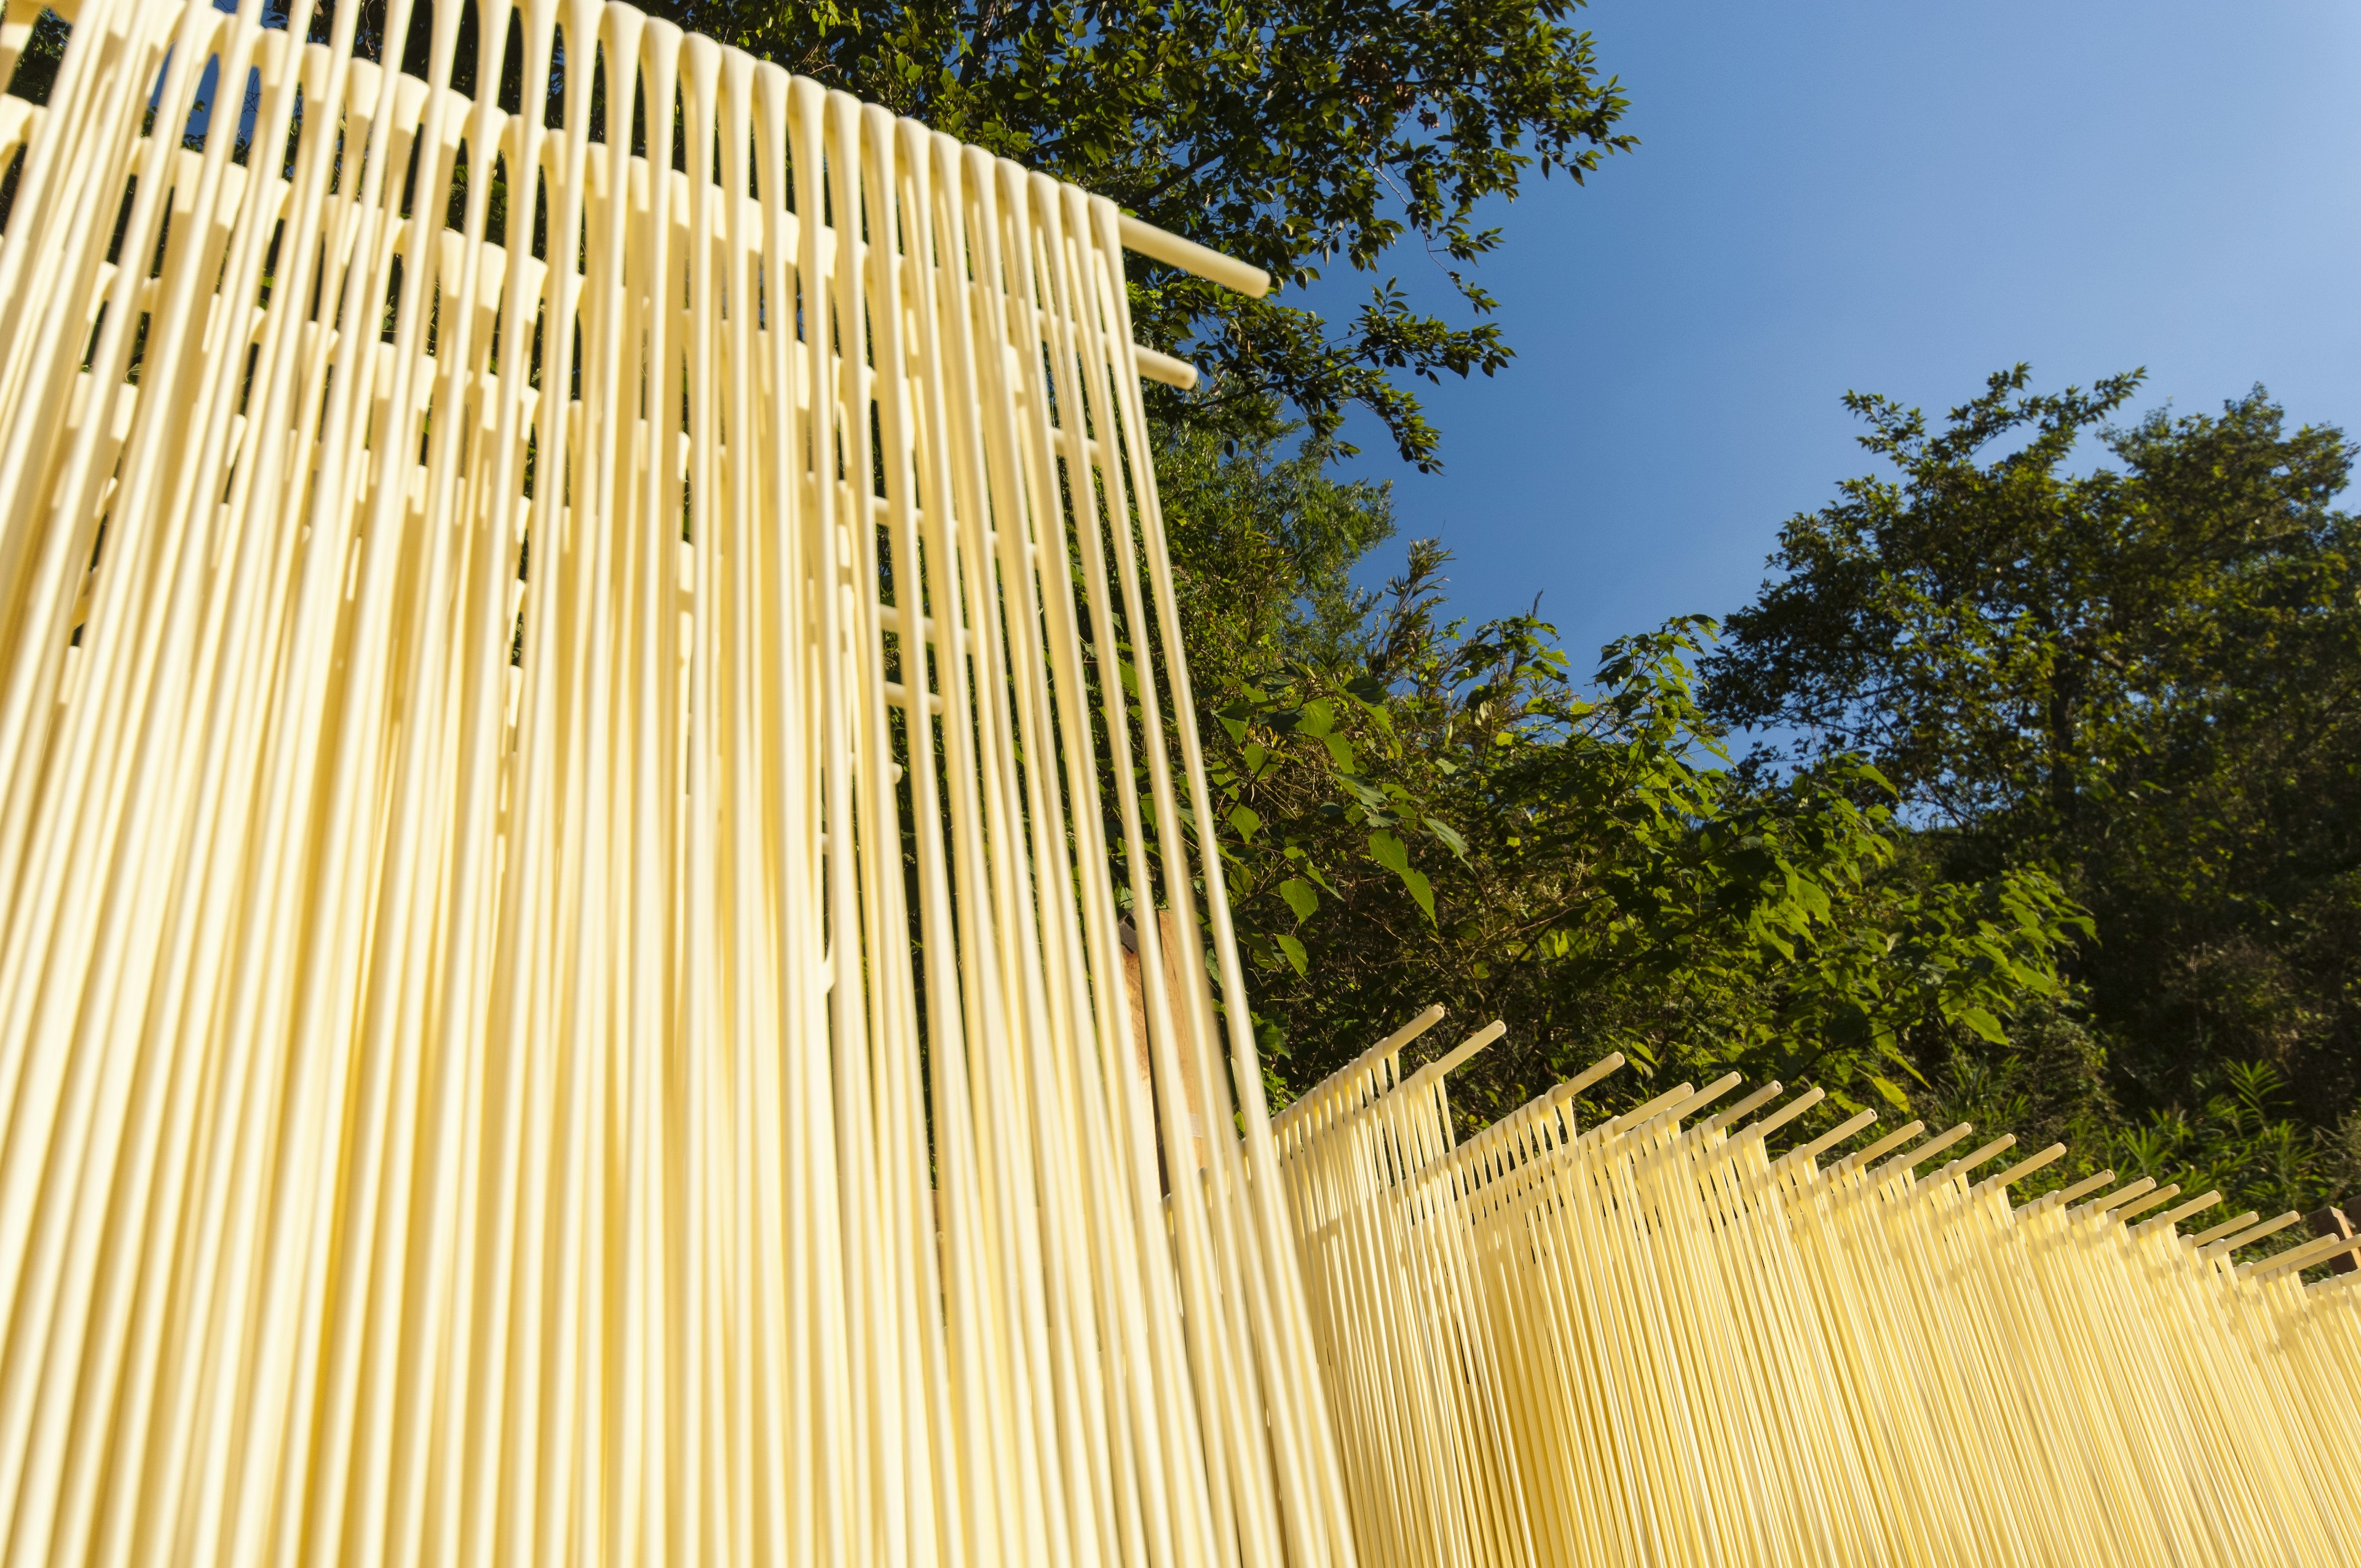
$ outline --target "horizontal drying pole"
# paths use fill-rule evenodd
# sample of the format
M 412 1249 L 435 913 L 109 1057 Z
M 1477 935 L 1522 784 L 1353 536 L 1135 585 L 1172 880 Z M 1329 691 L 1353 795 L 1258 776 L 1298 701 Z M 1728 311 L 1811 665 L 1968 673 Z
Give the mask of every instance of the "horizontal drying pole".
M 1118 218 L 1118 232 L 1122 247 L 1255 299 L 1267 295 L 1271 280 L 1267 272 L 1126 214 Z M 1185 391 L 1193 389 L 1201 377 L 1191 363 L 1134 344 L 1136 367 L 1142 378 Z
M 1252 298 L 1260 299 L 1268 293 L 1271 280 L 1267 272 L 1124 214 L 1118 220 L 1119 240 L 1124 248 L 1139 253 Z

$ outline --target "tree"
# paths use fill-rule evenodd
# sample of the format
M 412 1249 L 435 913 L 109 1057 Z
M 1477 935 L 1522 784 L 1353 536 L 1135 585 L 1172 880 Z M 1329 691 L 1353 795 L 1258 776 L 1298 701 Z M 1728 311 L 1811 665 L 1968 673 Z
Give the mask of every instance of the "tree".
M 0 54 L 0 69 L 7 74 L 0 88 L 39 105 L 46 104 L 60 63 L 69 29 L 63 19 L 51 10 L 41 11 L 12 62 L 6 54 Z M 23 154 L 20 150 L 0 168 L 0 226 L 4 226 L 20 170 Z
M 1400 241 L 1413 240 L 1443 267 L 1465 306 L 1480 319 L 1494 307 L 1469 270 L 1499 239 L 1475 216 L 1488 198 L 1514 198 L 1530 174 L 1585 177 L 1601 155 L 1635 145 L 1618 126 L 1627 104 L 1614 78 L 1600 76 L 1588 33 L 1568 27 L 1569 0 L 1318 0 L 1279 9 L 1198 0 L 672 0 L 651 8 L 684 25 L 1107 197 L 1142 219 L 1262 268 L 1289 288 L 1310 284 L 1335 257 L 1374 274 Z M 1379 284 L 1341 333 L 1306 308 L 1250 300 L 1134 258 L 1133 315 L 1143 342 L 1187 353 L 1214 373 L 1208 396 L 1157 399 L 1162 416 L 1268 435 L 1273 403 L 1292 403 L 1325 442 L 1355 404 L 1376 412 L 1407 460 L 1434 466 L 1438 438 L 1395 377 L 1496 372 L 1512 353 L 1495 322 L 1456 326 L 1412 309 L 1395 280 Z
M 1158 486 L 1192 684 L 1200 690 L 1219 693 L 1216 707 L 1232 699 L 1242 684 L 1291 660 L 1330 664 L 1349 656 L 1372 602 L 1350 582 L 1353 565 L 1395 533 L 1389 487 L 1378 482 L 1341 480 L 1331 472 L 1328 450 L 1317 443 L 1290 444 L 1298 433 L 1284 427 L 1251 439 L 1227 439 L 1199 423 L 1159 426 L 1153 450 Z
M 1246 682 L 1213 716 L 1229 744 L 1211 764 L 1226 811 L 1222 844 L 1265 1043 L 1292 1086 L 1315 1082 L 1431 1001 L 1472 1024 L 1500 1016 L 1510 1032 L 1469 1070 L 1455 1100 L 1488 1118 L 1615 1049 L 1639 1067 L 1605 1088 L 1611 1104 L 1728 1071 L 1823 1085 L 1846 1110 L 1872 1100 L 1908 1107 L 1919 1036 L 1961 1031 L 1998 1037 L 2004 1020 L 2055 992 L 2057 955 L 2079 920 L 2046 875 L 2011 871 L 1977 884 L 1902 883 L 1890 876 L 1896 841 L 1873 772 L 1836 761 L 1773 784 L 1753 785 L 1720 766 L 1720 736 L 1696 704 L 1686 661 L 1711 628 L 1692 619 L 1609 646 L 1587 696 L 1572 678 L 1549 626 L 1528 616 L 1471 629 L 1437 622 L 1442 551 L 1426 541 L 1334 663 L 1289 659 Z
M 2351 1112 L 2361 1085 L 2361 531 L 2333 502 L 2347 482 L 2355 450 L 2333 426 L 2295 428 L 2260 388 L 2214 414 L 2114 422 L 2140 385 L 2137 373 L 2056 394 L 2033 394 L 2020 365 L 1932 431 L 1922 414 L 1874 395 L 1847 397 L 1871 427 L 1861 442 L 1899 474 L 1847 481 L 1835 503 L 1788 521 L 1760 598 L 1730 619 L 1728 641 L 1708 660 L 1706 704 L 1722 723 L 1790 732 L 1795 758 L 1860 752 L 1894 783 L 1938 874 L 1978 877 L 2009 867 L 2050 869 L 2093 914 L 2097 936 L 2070 960 L 2126 1116 L 2152 1130 L 2268 1100 L 2251 1063 L 2293 1088 L 2293 1114 L 2323 1130 Z M 2115 461 L 2077 471 L 2087 435 Z

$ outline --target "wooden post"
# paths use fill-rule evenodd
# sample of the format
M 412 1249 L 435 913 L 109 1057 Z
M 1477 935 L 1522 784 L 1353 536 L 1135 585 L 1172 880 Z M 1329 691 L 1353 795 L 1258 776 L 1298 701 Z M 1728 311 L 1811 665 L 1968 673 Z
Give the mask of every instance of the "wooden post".
M 2305 1223 L 2317 1237 L 2337 1236 L 2351 1239 L 2356 1238 L 2356 1230 L 2345 1209 L 2338 1204 L 2329 1204 L 2305 1216 Z M 2355 1250 L 2347 1250 L 2334 1255 L 2328 1262 L 2333 1274 L 2349 1274 L 2361 1267 Z

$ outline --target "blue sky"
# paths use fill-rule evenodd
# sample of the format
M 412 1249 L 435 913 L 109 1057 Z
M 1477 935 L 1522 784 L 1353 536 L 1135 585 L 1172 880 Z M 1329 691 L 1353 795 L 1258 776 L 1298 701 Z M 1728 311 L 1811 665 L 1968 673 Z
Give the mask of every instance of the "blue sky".
M 1507 246 L 1480 269 L 1520 358 L 1499 377 L 1424 389 L 1448 469 L 1428 477 L 1400 465 L 1373 420 L 1347 426 L 1366 453 L 1352 470 L 1393 480 L 1401 536 L 1438 535 L 1456 553 L 1451 602 L 1477 617 L 1521 610 L 1537 593 L 1581 664 L 1604 640 L 1689 610 L 1723 614 L 1752 597 L 1780 523 L 1868 466 L 1839 394 L 1878 389 L 1938 413 L 1974 394 L 1988 372 L 2023 358 L 2049 389 L 2144 365 L 2151 377 L 2137 406 L 2208 410 L 2261 380 L 2296 419 L 2361 429 L 2361 6 L 2324 0 L 2120 4 L 2114 0 L 1742 4 L 1729 0 L 1600 0 L 1584 14 L 1605 69 L 1622 77 L 1641 148 L 1607 161 L 1587 188 L 1556 178 L 1488 219 L 1506 226 Z M 1390 258 L 1406 289 L 1439 305 L 1448 291 L 1421 251 Z M 1311 298 L 1338 314 L 1366 285 L 1330 279 Z M 1400 542 L 1359 574 L 1374 586 L 1400 560 Z

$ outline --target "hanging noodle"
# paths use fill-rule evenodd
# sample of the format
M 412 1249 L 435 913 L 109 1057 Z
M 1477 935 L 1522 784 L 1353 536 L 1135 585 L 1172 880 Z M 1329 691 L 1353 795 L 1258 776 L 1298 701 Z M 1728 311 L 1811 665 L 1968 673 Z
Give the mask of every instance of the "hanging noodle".
M 2303 1285 L 2299 1270 L 2355 1245 L 2340 1237 L 2241 1264 L 2231 1254 L 2293 1222 L 2240 1219 L 2188 1237 L 2176 1225 L 2220 1202 L 2141 1179 L 2097 1197 L 2114 1173 L 2012 1207 L 2007 1189 L 2062 1154 L 2061 1145 L 1977 1179 L 2015 1140 L 2004 1135 L 1934 1164 L 1973 1135 L 1964 1124 L 1927 1138 L 1916 1121 L 1840 1158 L 1819 1162 L 1877 1119 L 1868 1111 L 1775 1157 L 1768 1138 L 1823 1097 L 1814 1090 L 1749 1123 L 1783 1088 L 1772 1082 L 1709 1114 L 1740 1080 L 1679 1086 L 1626 1114 L 1578 1129 L 1576 1097 L 1622 1062 L 1615 1056 L 1464 1142 L 1456 1140 L 1443 1075 L 1499 1026 L 1405 1078 L 1399 1056 L 1438 1008 L 1280 1113 L 1276 1124 L 1364 1560 L 1401 1564 L 2321 1564 L 2353 1562 L 2361 1530 L 2343 1481 L 2361 1446 L 2361 1274 Z
M 1208 817 L 1130 344 L 1119 216 L 1108 203 L 617 5 L 390 4 L 380 20 L 423 76 L 384 70 L 352 4 L 281 18 L 155 0 L 88 0 L 46 109 L 7 98 L 0 165 L 30 144 L 0 250 L 0 1536 L 10 1562 L 1268 1563 L 1347 1560 L 1350 1542 L 1248 1035 L 1216 1014 L 1193 899 L 1222 885 L 1186 827 Z M 1127 921 L 1149 958 L 1144 1006 L 1126 995 L 1120 923 L 1159 905 L 1189 917 Z M 1236 955 L 1221 924 L 1213 968 L 1235 995 Z M 1251 1137 L 1197 1140 L 1239 1113 Z

